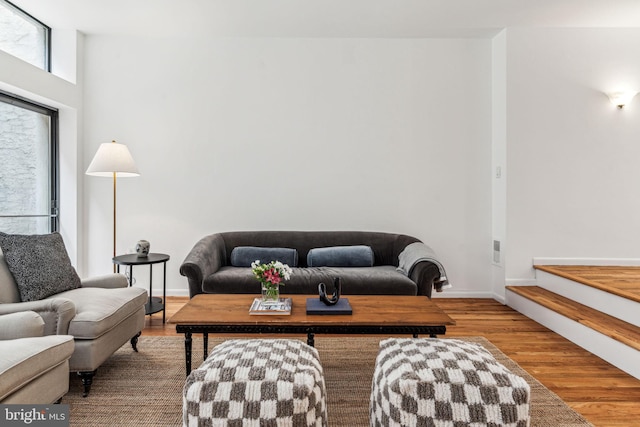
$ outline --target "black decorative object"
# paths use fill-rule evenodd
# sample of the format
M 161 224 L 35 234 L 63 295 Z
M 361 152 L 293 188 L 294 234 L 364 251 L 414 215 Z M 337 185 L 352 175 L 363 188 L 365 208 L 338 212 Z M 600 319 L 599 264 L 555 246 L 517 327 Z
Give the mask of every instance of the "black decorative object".
M 341 292 L 341 279 L 337 276 L 334 280 L 334 289 L 333 294 L 331 298 L 327 297 L 325 285 L 322 281 L 318 286 L 319 294 L 319 298 L 324 304 L 329 305 L 333 305 L 337 304 L 340 298 Z

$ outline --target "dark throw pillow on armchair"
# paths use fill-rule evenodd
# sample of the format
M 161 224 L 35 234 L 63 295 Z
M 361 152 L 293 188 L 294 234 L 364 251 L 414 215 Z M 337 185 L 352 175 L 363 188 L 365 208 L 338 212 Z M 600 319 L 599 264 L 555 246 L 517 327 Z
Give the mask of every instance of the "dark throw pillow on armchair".
M 16 283 L 22 302 L 39 300 L 58 293 L 81 287 L 80 279 L 71 263 L 62 238 L 60 234 L 56 232 L 45 235 L 11 235 L 0 232 L 0 245 L 7 265 Z

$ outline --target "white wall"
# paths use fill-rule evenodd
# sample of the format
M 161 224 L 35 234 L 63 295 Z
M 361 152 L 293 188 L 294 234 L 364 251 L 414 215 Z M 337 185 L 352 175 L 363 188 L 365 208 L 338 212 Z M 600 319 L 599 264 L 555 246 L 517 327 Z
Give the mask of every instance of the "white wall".
M 82 277 L 111 271 L 111 181 L 83 175 L 99 143 L 114 139 L 129 145 L 143 176 L 119 181 L 119 254 L 132 250 L 137 239 L 150 239 L 153 251 L 170 253 L 168 286 L 176 293 L 186 293 L 186 280 L 177 273 L 179 265 L 198 237 L 219 231 L 257 229 L 368 229 L 413 234 L 431 245 L 441 257 L 455 286 L 447 295 L 502 297 L 501 283 L 534 281 L 532 258 L 640 258 L 634 236 L 640 233 L 639 181 L 640 96 L 621 112 L 609 103 L 604 93 L 626 87 L 640 90 L 640 29 L 567 29 L 510 27 L 492 39 L 323 39 L 233 38 L 209 40 L 87 36 L 72 30 L 54 30 L 54 65 L 54 76 L 0 51 L 0 88 L 61 109 L 62 234 Z M 491 264 L 491 238 L 502 238 L 504 267 Z M 502 179 L 495 178 L 496 166 L 502 165 Z
M 448 294 L 491 296 L 491 40 L 372 39 L 154 39 L 90 36 L 86 37 L 85 134 L 85 168 L 100 143 L 114 139 L 128 145 L 143 176 L 118 180 L 118 254 L 132 250 L 138 239 L 149 239 L 152 251 L 170 254 L 168 287 L 173 294 L 186 293 L 186 279 L 179 275 L 178 267 L 195 242 L 204 235 L 220 231 L 261 229 L 368 230 L 408 233 L 425 241 L 442 257 L 454 287 Z M 87 259 L 85 264 L 87 276 L 111 271 L 111 180 L 84 176 Z M 146 269 L 134 270 L 141 286 L 146 286 Z
M 252 39 L 176 40 L 88 36 L 66 31 L 67 58 L 78 57 L 80 66 L 60 68 L 68 80 L 82 79 L 85 53 L 86 84 L 65 81 L 0 51 L 0 88 L 60 108 L 63 163 L 63 234 L 82 277 L 111 271 L 111 181 L 83 175 L 99 143 L 114 139 L 129 145 L 143 176 L 119 181 L 119 254 L 131 250 L 138 239 L 150 239 L 153 251 L 170 253 L 168 286 L 176 293 L 186 292 L 186 280 L 178 274 L 178 267 L 196 240 L 207 233 L 230 230 L 261 229 L 368 229 L 413 234 L 430 244 L 444 261 L 455 287 L 447 295 L 501 297 L 501 281 L 525 283 L 534 279 L 533 257 L 640 258 L 633 238 L 639 231 L 640 199 L 636 196 L 640 173 L 635 161 L 639 156 L 640 96 L 621 112 L 611 105 L 604 93 L 624 86 L 640 89 L 640 29 L 508 29 L 493 40 L 433 39 Z M 505 272 L 491 264 L 491 238 L 502 237 Z M 495 169 L 507 156 L 501 182 L 495 178 Z M 264 166 L 269 152 L 281 157 Z
M 640 258 L 640 248 L 635 238 L 640 232 L 640 97 L 636 98 L 625 110 L 616 110 L 604 93 L 626 86 L 633 89 L 640 89 L 640 29 L 513 29 L 508 29 L 507 50 L 508 160 L 509 174 L 507 194 L 507 230 L 509 245 L 507 280 L 526 280 L 534 277 L 532 257 L 599 258 Z

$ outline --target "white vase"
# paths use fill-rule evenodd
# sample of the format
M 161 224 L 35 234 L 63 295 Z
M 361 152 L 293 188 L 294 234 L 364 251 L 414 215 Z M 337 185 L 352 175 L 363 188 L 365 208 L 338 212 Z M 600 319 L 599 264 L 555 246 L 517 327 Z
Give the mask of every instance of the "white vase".
M 138 257 L 147 257 L 149 253 L 150 249 L 150 243 L 145 240 L 141 240 L 137 242 L 136 247 L 136 252 Z

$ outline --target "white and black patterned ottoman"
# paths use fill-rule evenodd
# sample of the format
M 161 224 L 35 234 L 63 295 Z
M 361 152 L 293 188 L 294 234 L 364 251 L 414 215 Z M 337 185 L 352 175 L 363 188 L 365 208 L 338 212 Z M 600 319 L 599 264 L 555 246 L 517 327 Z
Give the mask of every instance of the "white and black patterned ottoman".
M 460 340 L 446 339 L 386 339 L 381 342 L 375 366 L 370 405 L 370 426 L 432 426 L 436 427 L 489 426 L 528 427 L 529 423 L 530 386 L 524 379 L 513 374 L 502 365 L 482 346 Z
M 327 418 L 324 377 L 317 350 L 298 340 L 276 339 L 239 339 L 226 341 L 214 348 L 205 362 L 188 376 L 183 391 L 183 426 L 226 426 L 230 427 L 275 426 L 327 426 Z

